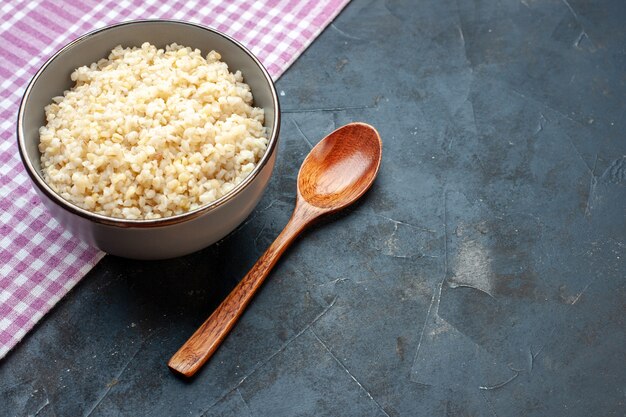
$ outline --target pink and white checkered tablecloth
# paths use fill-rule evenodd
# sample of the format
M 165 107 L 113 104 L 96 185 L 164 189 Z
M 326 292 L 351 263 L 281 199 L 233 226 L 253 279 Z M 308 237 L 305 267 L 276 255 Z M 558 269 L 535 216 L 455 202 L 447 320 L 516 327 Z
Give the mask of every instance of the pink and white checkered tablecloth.
M 15 136 L 17 110 L 25 87 L 38 68 L 59 48 L 84 33 L 109 24 L 135 19 L 166 18 L 191 21 L 213 27 L 234 37 L 251 49 L 260 59 L 276 80 L 346 5 L 349 0 L 203 0 L 199 1 L 187 0 L 47 0 L 25 1 L 0 1 L 0 290 L 0 358 L 5 356 L 52 306 L 57 303 L 105 254 L 84 244 L 62 229 L 48 214 L 34 192 L 19 159 Z

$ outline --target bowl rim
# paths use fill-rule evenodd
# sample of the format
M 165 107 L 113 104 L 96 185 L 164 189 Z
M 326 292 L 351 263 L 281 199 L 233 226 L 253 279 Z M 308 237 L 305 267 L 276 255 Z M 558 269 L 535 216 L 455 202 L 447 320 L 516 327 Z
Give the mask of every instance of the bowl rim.
M 33 183 L 50 199 L 59 206 L 71 213 L 100 224 L 123 228 L 147 228 L 168 226 L 188 221 L 199 217 L 225 204 L 243 191 L 260 173 L 273 155 L 277 147 L 281 117 L 279 100 L 274 83 L 267 70 L 255 55 L 242 44 L 230 36 L 216 29 L 203 25 L 186 21 L 173 19 L 137 19 L 114 24 L 90 31 L 68 43 L 52 55 L 35 74 L 27 86 L 20 102 L 17 124 L 17 132 L 18 150 L 24 166 Z M 29 97 L 34 85 L 50 64 L 66 51 L 87 40 L 97 34 L 124 26 L 149 23 L 171 23 L 196 27 L 213 33 L 229 41 L 249 56 L 260 69 L 270 89 L 275 116 L 271 136 L 268 140 L 268 147 L 253 171 L 231 190 L 220 198 L 210 203 L 180 214 L 156 219 L 123 219 L 96 213 L 86 210 L 63 198 L 50 187 L 37 172 L 26 152 L 23 128 L 24 110 L 25 104 Z

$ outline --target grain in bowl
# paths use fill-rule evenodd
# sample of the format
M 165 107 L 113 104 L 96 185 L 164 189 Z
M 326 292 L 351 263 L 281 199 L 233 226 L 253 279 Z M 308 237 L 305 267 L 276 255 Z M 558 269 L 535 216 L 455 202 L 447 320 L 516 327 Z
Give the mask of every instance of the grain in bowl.
M 40 128 L 41 167 L 44 179 L 61 197 L 89 211 L 113 217 L 129 219 L 155 219 L 183 213 L 214 201 L 228 193 L 251 172 L 266 150 L 268 144 L 263 109 L 254 107 L 252 94 L 239 71 L 231 73 L 217 52 L 212 51 L 204 57 L 199 50 L 172 44 L 162 50 L 146 42 L 139 48 L 115 47 L 107 58 L 75 70 L 70 77 L 77 84 L 45 108 L 47 124 Z

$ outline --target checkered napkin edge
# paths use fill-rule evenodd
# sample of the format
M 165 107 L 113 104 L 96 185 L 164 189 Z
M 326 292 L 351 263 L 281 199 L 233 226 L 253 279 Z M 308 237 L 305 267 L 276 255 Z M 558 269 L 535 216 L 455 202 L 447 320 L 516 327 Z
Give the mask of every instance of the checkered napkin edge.
M 110 24 L 129 20 L 158 18 L 184 20 L 213 27 L 234 37 L 248 47 L 264 64 L 273 78 L 278 78 L 347 4 L 350 0 L 301 0 L 170 1 L 150 0 L 144 1 L 124 0 L 102 1 L 39 0 L 2 2 L 0 6 L 0 251 L 0 359 L 4 357 L 63 296 L 105 255 L 76 239 L 51 218 L 34 192 L 19 159 L 15 138 L 16 116 L 21 97 L 29 81 L 46 59 L 68 42 L 87 32 Z

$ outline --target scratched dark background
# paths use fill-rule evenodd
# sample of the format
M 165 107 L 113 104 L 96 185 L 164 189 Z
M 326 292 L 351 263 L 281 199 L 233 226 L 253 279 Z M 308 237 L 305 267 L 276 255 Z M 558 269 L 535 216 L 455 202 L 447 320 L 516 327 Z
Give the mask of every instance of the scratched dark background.
M 217 245 L 187 257 L 161 262 L 142 262 L 106 257 L 0 365 L 0 416 L 500 416 L 626 416 L 626 235 L 626 5 L 623 1 L 541 0 L 485 0 L 353 1 L 277 83 L 284 112 L 278 162 L 269 190 L 255 212 L 239 229 Z M 380 177 L 361 204 L 311 230 L 287 253 L 222 348 L 191 383 L 172 376 L 164 363 L 220 302 L 285 225 L 293 206 L 297 169 L 312 145 L 336 127 L 351 121 L 367 121 L 379 129 L 385 145 Z

